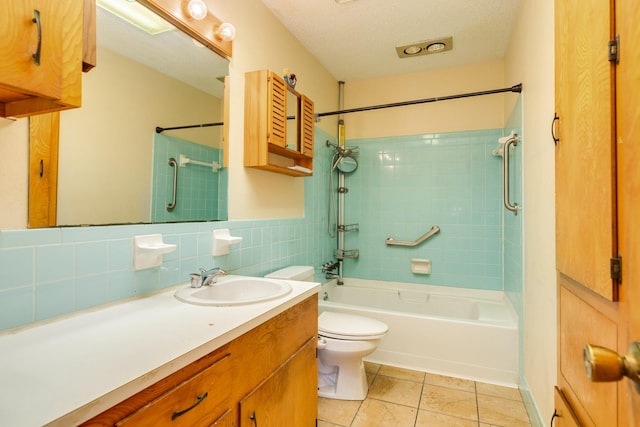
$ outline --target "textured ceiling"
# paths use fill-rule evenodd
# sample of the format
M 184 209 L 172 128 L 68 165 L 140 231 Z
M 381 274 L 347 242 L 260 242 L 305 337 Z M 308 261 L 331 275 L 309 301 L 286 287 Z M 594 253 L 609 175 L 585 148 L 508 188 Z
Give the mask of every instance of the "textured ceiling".
M 520 0 L 355 0 L 339 3 L 334 0 L 261 0 L 290 31 L 329 71 L 338 80 L 345 81 L 417 72 L 429 69 L 455 66 L 503 58 L 511 35 Z M 453 35 L 453 50 L 442 53 L 399 59 L 394 47 L 412 43 Z

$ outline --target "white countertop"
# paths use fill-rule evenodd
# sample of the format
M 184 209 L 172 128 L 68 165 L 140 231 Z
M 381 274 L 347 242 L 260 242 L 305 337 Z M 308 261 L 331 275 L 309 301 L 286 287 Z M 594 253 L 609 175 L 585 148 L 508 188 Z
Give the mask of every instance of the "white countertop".
M 248 305 L 229 307 L 198 306 L 181 302 L 174 298 L 174 288 L 158 294 L 79 314 L 37 326 L 0 334 L 0 426 L 77 425 L 247 332 L 260 324 L 318 292 L 319 283 L 288 281 L 293 291 L 281 299 Z

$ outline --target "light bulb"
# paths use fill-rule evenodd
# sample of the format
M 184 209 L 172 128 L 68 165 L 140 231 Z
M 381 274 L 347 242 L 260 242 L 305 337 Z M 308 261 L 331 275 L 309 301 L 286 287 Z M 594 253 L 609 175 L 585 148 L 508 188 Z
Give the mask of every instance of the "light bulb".
M 207 7 L 203 0 L 189 0 L 186 7 L 187 14 L 192 18 L 196 20 L 201 20 L 206 17 L 208 12 Z
M 235 38 L 236 32 L 235 28 L 232 24 L 228 23 L 223 23 L 215 30 L 215 37 L 219 40 L 227 41 L 231 41 Z

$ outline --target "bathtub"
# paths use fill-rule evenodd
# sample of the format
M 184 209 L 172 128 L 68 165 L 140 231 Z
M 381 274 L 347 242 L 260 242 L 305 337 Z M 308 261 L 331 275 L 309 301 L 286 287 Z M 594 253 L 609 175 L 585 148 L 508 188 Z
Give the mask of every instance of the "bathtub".
M 511 387 L 518 387 L 518 323 L 516 313 L 503 292 L 392 282 L 344 278 L 344 285 L 338 286 L 335 280 L 323 284 L 319 293 L 319 312 L 331 311 L 355 314 L 374 318 L 384 322 L 389 326 L 389 332 L 380 342 L 377 350 L 366 359 L 367 361 Z

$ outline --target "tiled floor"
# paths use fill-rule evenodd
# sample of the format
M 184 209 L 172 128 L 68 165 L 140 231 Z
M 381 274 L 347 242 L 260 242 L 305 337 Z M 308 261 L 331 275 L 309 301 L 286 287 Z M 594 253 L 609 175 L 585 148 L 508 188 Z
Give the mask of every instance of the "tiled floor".
M 530 426 L 525 406 L 517 389 L 503 387 L 388 366 L 365 363 L 370 390 L 365 401 L 347 401 L 319 398 L 318 411 L 318 427 L 491 427 L 511 427 Z

